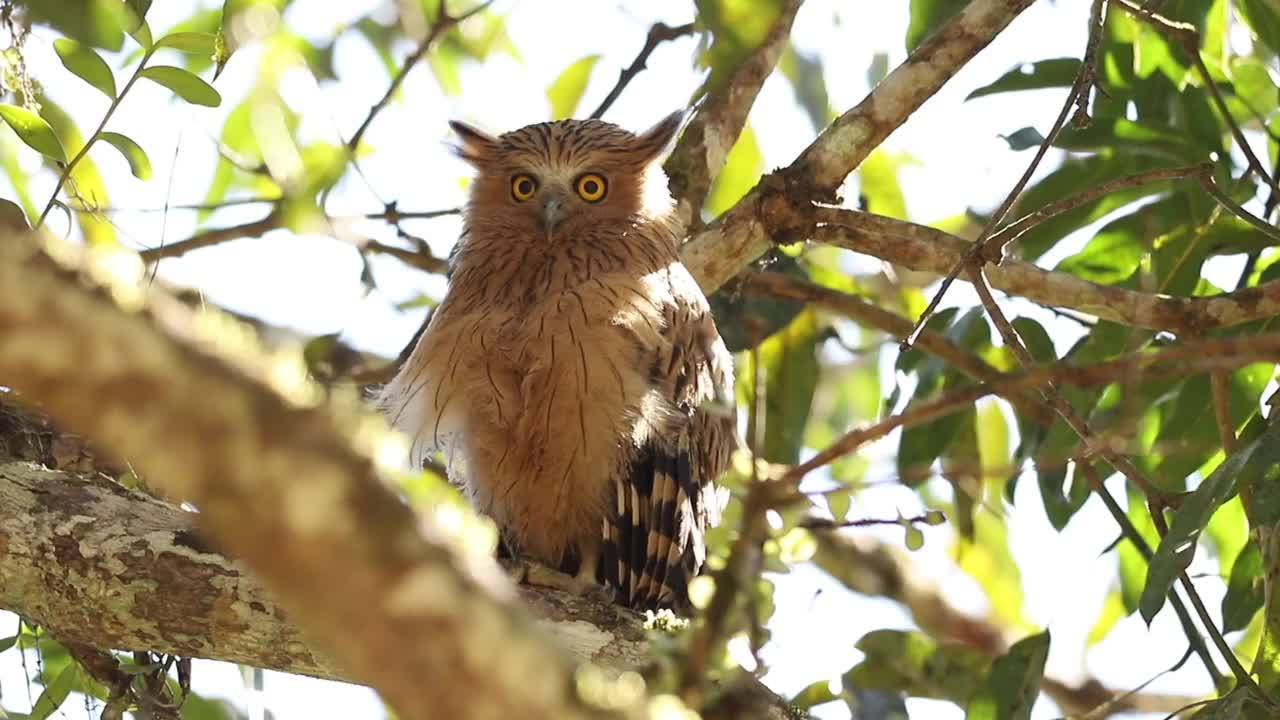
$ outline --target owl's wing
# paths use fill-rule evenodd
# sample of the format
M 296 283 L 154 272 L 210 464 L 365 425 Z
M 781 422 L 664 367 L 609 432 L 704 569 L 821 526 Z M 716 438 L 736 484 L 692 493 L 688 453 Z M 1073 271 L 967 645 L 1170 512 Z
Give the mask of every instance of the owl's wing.
M 652 391 L 661 401 L 640 420 L 650 426 L 615 479 L 614 504 L 605 520 L 602 562 L 604 581 L 617 590 L 620 601 L 640 609 L 663 607 L 687 608 L 687 584 L 701 569 L 706 558 L 705 530 L 719 521 L 719 506 L 714 482 L 727 465 L 736 440 L 732 398 L 732 360 L 720 338 L 707 303 L 692 277 L 678 263 L 667 270 L 669 296 L 661 299 L 666 321 L 661 340 L 652 350 L 649 371 Z

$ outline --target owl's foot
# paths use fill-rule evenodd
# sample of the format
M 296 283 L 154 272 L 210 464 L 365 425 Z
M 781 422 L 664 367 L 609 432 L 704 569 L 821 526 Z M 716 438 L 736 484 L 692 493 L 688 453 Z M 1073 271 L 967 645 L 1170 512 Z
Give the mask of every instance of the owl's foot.
M 613 589 L 600 584 L 589 574 L 581 573 L 574 575 L 563 573 L 533 561 L 504 559 L 500 561 L 506 569 L 513 581 L 519 584 L 525 584 L 556 589 L 583 597 L 588 597 L 602 603 L 609 604 L 614 602 L 615 595 Z

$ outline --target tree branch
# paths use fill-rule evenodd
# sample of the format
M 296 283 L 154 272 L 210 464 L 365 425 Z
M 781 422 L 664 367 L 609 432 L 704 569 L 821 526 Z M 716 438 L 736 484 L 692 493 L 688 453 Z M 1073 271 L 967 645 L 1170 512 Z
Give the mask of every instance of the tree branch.
M 107 257 L 47 239 L 59 262 L 22 235 L 0 234 L 0 378 L 46 408 L 60 423 L 93 437 L 142 472 L 146 481 L 200 508 L 202 525 L 218 545 L 246 564 L 308 633 L 356 680 L 374 685 L 402 718 L 515 716 L 531 718 L 619 717 L 641 713 L 642 697 L 622 697 L 611 712 L 579 696 L 570 661 L 550 648 L 515 601 L 515 594 L 483 547 L 438 523 L 432 514 L 419 518 L 384 485 L 386 475 L 372 457 L 400 458 L 388 436 L 357 414 L 316 406 L 316 394 L 297 365 L 265 362 L 260 353 L 207 318 L 197 323 L 189 311 L 159 293 L 141 313 L 140 263 L 130 277 L 120 277 L 121 255 Z
M 768 250 L 773 242 L 796 241 L 804 226 L 786 226 L 770 221 L 777 194 L 803 201 L 830 199 L 849 173 L 946 82 L 1034 0 L 973 0 L 953 19 L 917 47 L 902 65 L 889 74 L 863 101 L 836 120 L 787 168 L 767 176 L 731 210 L 691 238 L 682 249 L 682 259 L 706 293 L 711 293 Z M 675 192 L 683 207 L 686 198 Z

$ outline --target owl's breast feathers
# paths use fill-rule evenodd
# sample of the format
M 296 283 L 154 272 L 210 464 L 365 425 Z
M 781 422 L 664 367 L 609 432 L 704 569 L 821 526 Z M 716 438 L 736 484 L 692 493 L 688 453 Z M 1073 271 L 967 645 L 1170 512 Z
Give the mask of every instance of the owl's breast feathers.
M 513 551 L 555 566 L 576 565 L 579 557 L 600 557 L 597 576 L 619 591 L 620 599 L 634 606 L 683 605 L 688 580 L 699 571 L 705 558 L 703 534 L 718 514 L 713 482 L 726 465 L 735 439 L 732 411 L 725 408 L 732 394 L 732 361 L 720 339 L 704 297 L 665 236 L 625 245 L 566 244 L 558 254 L 537 247 L 499 257 L 465 248 L 459 254 L 450 290 L 408 361 L 381 396 L 394 424 L 412 437 L 416 458 L 437 447 L 449 452 L 477 509 L 493 517 Z

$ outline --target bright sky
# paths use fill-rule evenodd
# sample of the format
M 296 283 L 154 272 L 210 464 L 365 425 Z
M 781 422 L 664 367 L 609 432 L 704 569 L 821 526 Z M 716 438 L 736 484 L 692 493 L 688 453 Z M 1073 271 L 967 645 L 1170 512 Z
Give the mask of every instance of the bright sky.
M 593 2 L 498 0 L 520 60 L 503 55 L 462 71 L 463 96 L 446 98 L 425 66 L 410 74 L 400 101 L 381 113 L 368 136 L 377 151 L 361 162 L 367 181 L 350 177 L 336 189 L 328 209 L 335 215 L 379 212 L 384 200 L 397 200 L 402 211 L 446 208 L 461 204 L 467 168 L 446 151 L 447 120 L 457 117 L 497 132 L 548 119 L 545 89 L 565 66 L 590 53 L 602 56 L 579 112 L 586 114 L 597 105 L 638 50 L 652 21 L 682 24 L 693 19 L 689 0 Z M 1036 3 L 887 142 L 886 148 L 915 157 L 900 177 L 913 221 L 925 222 L 996 204 L 1026 166 L 1030 153 L 1013 153 L 999 136 L 1031 124 L 1045 131 L 1060 105 L 1063 90 L 997 96 L 964 103 L 965 94 L 1022 62 L 1079 54 L 1083 49 L 1086 3 Z M 175 283 L 200 287 L 210 302 L 310 333 L 341 332 L 347 342 L 388 355 L 396 354 L 421 322 L 421 311 L 399 313 L 394 305 L 423 292 L 439 299 L 444 286 L 387 258 L 373 258 L 379 291 L 365 295 L 354 248 L 328 237 L 278 232 L 163 261 L 160 275 Z M 1141 685 L 1181 656 L 1184 644 L 1171 612 L 1160 615 L 1150 632 L 1136 616 L 1122 622 L 1080 662 L 1087 633 L 1115 576 L 1115 555 L 1101 555 L 1117 533 L 1099 502 L 1092 500 L 1061 535 L 1053 531 L 1042 515 L 1035 481 L 1019 483 L 1016 513 L 1007 513 L 1012 549 L 1021 567 L 1027 621 L 1054 633 L 1048 673 L 1068 681 L 1094 675 L 1116 690 Z M 911 628 L 910 618 L 894 603 L 852 595 L 809 566 L 777 580 L 774 640 L 765 653 L 769 685 L 787 695 L 817 677 L 837 677 L 860 658 L 853 644 L 872 628 Z M 232 102 L 214 110 L 168 102 L 166 92 L 142 82 L 125 101 L 110 125 L 140 140 L 152 159 L 156 177 L 143 184 L 109 148 L 93 152 L 118 208 L 150 208 L 200 202 L 213 172 L 211 145 Z M 906 3 L 809 0 L 799 14 L 793 35 L 800 50 L 821 55 L 833 106 L 843 111 L 868 91 L 867 69 L 876 53 L 886 53 L 892 68 L 905 57 Z M 304 135 L 339 142 L 349 136 L 387 86 L 383 65 L 363 41 L 349 36 L 338 44 L 335 61 L 341 81 L 319 87 L 305 71 L 287 75 L 282 95 L 304 118 Z M 261 699 L 243 688 L 237 667 L 197 661 L 193 687 L 203 694 L 228 698 L 247 711 L 261 700 L 277 718 L 382 717 L 381 707 L 368 689 L 267 672 Z M 633 129 L 643 129 L 687 100 L 701 80 L 691 61 L 695 42 L 687 38 L 662 46 L 606 118 Z M 788 164 L 815 135 L 782 76 L 768 80 L 751 116 L 768 168 Z M 82 125 L 98 121 L 107 101 L 63 69 L 52 52 L 51 33 L 40 31 L 26 46 L 33 73 Z M 949 559 L 950 528 L 925 528 L 926 546 L 913 557 L 959 607 L 985 614 L 989 604 L 979 587 Z M 142 247 L 180 240 L 194 231 L 194 213 L 117 213 L 122 236 Z M 383 3 L 364 0 L 333 3 L 299 0 L 284 20 L 298 33 L 315 38 Z M 865 518 L 920 512 L 918 494 L 890 482 L 858 494 L 852 515 Z M 227 100 L 240 99 L 257 74 L 257 52 L 249 48 L 234 58 L 216 85 Z M 15 652 L 0 656 L 0 683 L 5 707 L 23 712 L 27 702 Z M 1203 669 L 1194 662 L 1150 685 L 1152 691 L 1191 693 L 1210 691 Z M 443 256 L 457 235 L 458 222 L 453 218 L 405 224 Z M 156 38 L 197 4 L 190 0 L 154 4 L 149 17 Z M 891 474 L 896 433 L 866 452 L 878 461 L 867 478 Z M 946 703 L 912 700 L 913 718 L 960 718 L 964 713 Z M 221 210 L 212 223 L 227 224 L 259 218 L 265 205 Z M 393 243 L 394 232 L 374 221 L 358 225 L 367 235 Z M 52 190 L 53 176 L 43 172 L 31 189 L 41 204 Z M 1207 605 L 1219 607 L 1222 583 L 1201 583 Z M 848 718 L 844 705 L 828 705 L 817 712 L 823 718 Z M 972 291 L 956 286 L 947 304 L 972 303 Z M 1056 717 L 1058 708 L 1042 700 L 1032 717 Z M 15 617 L 0 612 L 0 637 L 17 625 Z M 900 544 L 902 531 L 886 530 L 879 537 Z M 51 228 L 63 233 L 64 221 L 54 212 Z M 22 163 L 35 167 L 35 154 L 23 150 Z M 1207 560 L 1191 571 L 1217 573 Z M 881 362 L 892 363 L 895 348 L 886 347 Z M 1074 337 L 1054 332 L 1064 348 Z M 1050 268 L 1065 251 L 1041 261 Z M 874 272 L 877 260 L 856 265 Z M 12 195 L 0 179 L 0 197 Z

